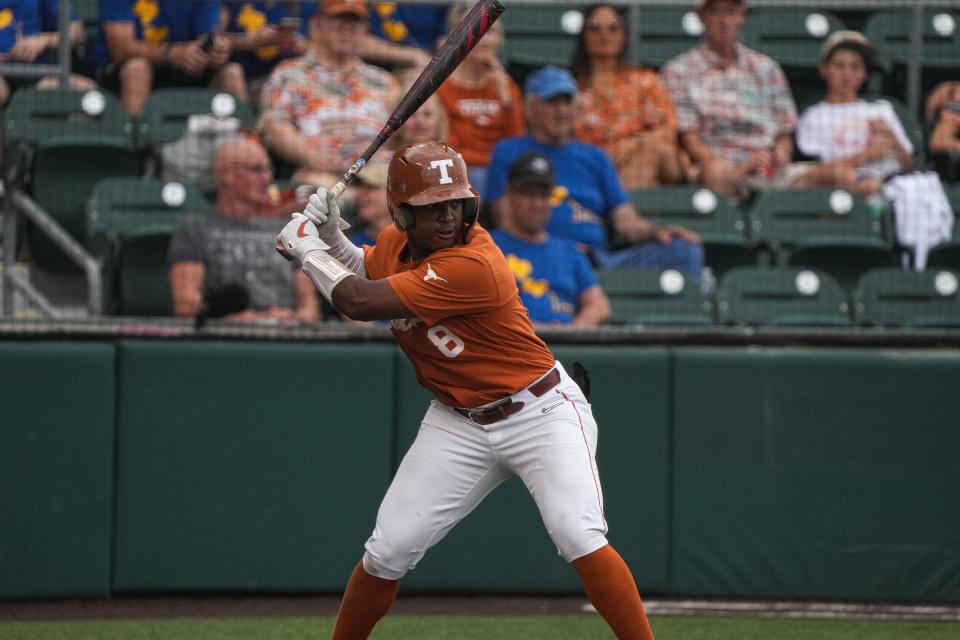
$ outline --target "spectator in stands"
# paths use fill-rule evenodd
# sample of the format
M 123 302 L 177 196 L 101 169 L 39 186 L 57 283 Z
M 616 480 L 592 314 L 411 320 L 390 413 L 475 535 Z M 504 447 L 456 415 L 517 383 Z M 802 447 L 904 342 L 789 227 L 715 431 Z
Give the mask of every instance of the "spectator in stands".
M 393 223 L 389 209 L 386 193 L 388 162 L 376 160 L 369 163 L 357 174 L 356 215 L 354 222 L 355 229 L 350 236 L 351 241 L 357 246 L 369 245 L 373 246 L 382 230 Z
M 276 217 L 265 217 L 261 212 L 271 209 L 272 203 L 268 191 L 272 181 L 272 170 L 267 152 L 258 140 L 239 136 L 222 144 L 216 152 L 216 173 L 218 188 L 215 214 L 186 218 L 177 228 L 170 242 L 169 253 L 171 289 L 175 314 L 181 316 L 196 316 L 202 305 L 205 291 L 238 282 L 248 290 L 250 301 L 249 309 L 226 318 L 241 321 L 268 320 L 283 322 L 313 322 L 321 319 L 316 290 L 305 275 L 277 254 L 274 248 Z
M 102 34 L 97 48 L 98 78 L 105 87 L 117 91 L 126 110 L 133 115 L 139 114 L 153 89 L 164 87 L 210 86 L 228 92 L 244 102 L 248 97 L 242 66 L 230 62 L 230 40 L 222 36 L 218 3 L 201 0 L 99 0 L 99 13 L 102 23 Z
M 309 46 L 306 35 L 308 18 L 316 11 L 316 4 L 265 1 L 225 0 L 223 4 L 225 35 L 230 39 L 233 59 L 243 67 L 248 89 L 253 96 L 257 96 L 268 75 L 280 60 L 305 54 Z
M 939 84 L 931 93 L 926 101 L 925 112 L 926 121 L 934 123 L 929 142 L 929 149 L 932 154 L 949 154 L 955 156 L 960 156 L 960 81 L 947 81 Z
M 697 13 L 704 26 L 704 37 L 701 44 L 667 63 L 662 70 L 663 79 L 674 100 L 681 143 L 692 159 L 687 178 L 733 198 L 742 198 L 753 190 L 766 190 L 788 187 L 802 169 L 791 165 L 792 137 L 797 121 L 796 108 L 781 68 L 773 59 L 746 47 L 738 42 L 739 32 L 746 18 L 746 9 L 744 0 L 702 0 Z
M 836 31 L 821 46 L 819 70 L 827 85 L 826 98 L 802 112 L 797 131 L 797 145 L 803 154 L 817 159 L 820 163 L 810 168 L 793 183 L 794 187 L 836 186 L 866 196 L 878 191 L 887 177 L 911 169 L 913 147 L 891 104 L 885 101 L 866 102 L 857 95 L 867 78 L 868 69 L 875 64 L 877 47 L 860 33 L 853 31 Z
M 446 35 L 446 16 L 448 8 L 446 4 L 400 4 L 393 2 L 376 2 L 371 0 L 368 4 L 370 16 L 369 32 L 363 36 L 360 46 L 360 56 L 365 60 L 391 69 L 404 68 L 421 69 L 432 59 L 432 52 Z
M 611 316 L 611 307 L 586 256 L 571 239 L 552 237 L 546 229 L 551 213 L 551 200 L 556 184 L 553 167 L 546 155 L 533 151 L 523 152 L 510 166 L 505 193 L 509 206 L 501 227 L 491 232 L 492 237 L 507 259 L 507 263 L 516 278 L 521 299 L 528 311 L 532 322 L 546 324 L 570 324 L 583 327 L 596 326 L 606 321 Z
M 626 8 L 617 8 L 608 4 L 598 4 L 586 9 L 571 67 L 580 89 L 580 113 L 573 133 L 578 139 L 603 147 L 616 166 L 624 186 L 628 190 L 665 183 L 676 183 L 683 179 L 677 145 L 676 112 L 673 102 L 656 72 L 626 63 L 628 37 Z
M 471 52 L 437 91 L 449 122 L 448 143 L 460 151 L 468 167 L 470 182 L 479 193 L 484 193 L 490 153 L 495 143 L 504 138 L 521 135 L 524 131 L 522 96 L 518 87 L 505 70 L 497 56 L 504 38 L 502 22 L 495 22 Z M 448 15 L 448 28 L 452 29 L 470 9 L 470 4 L 456 4 Z
M 386 70 L 364 63 L 358 56 L 360 40 L 367 28 L 367 10 L 363 0 L 322 0 L 319 11 L 309 21 L 310 50 L 300 57 L 279 63 L 271 74 L 260 95 L 261 116 L 258 125 L 268 148 L 280 158 L 296 167 L 295 180 L 315 185 L 332 184 L 346 171 L 381 129 L 397 100 L 398 83 Z
M 391 157 L 393 150 L 397 150 L 413 144 L 432 141 L 446 141 L 448 136 L 448 123 L 443 107 L 437 95 L 433 93 L 418 109 L 393 136 L 388 143 Z M 400 94 L 404 94 L 407 90 L 401 87 Z M 383 155 L 382 160 L 389 161 L 389 157 Z
M 638 215 L 620 181 L 613 163 L 601 148 L 572 139 L 574 120 L 577 112 L 574 101 L 578 91 L 574 78 L 568 71 L 548 65 L 527 77 L 524 90 L 528 134 L 499 142 L 493 149 L 486 192 L 495 223 L 506 219 L 510 205 L 505 195 L 509 166 L 526 151 L 536 151 L 548 157 L 554 168 L 558 185 L 551 200 L 553 207 L 547 229 L 552 236 L 571 239 L 587 249 L 595 265 L 601 268 L 628 266 L 672 266 L 700 277 L 704 254 L 696 233 L 679 226 L 657 227 Z M 615 242 L 608 243 L 606 227 L 609 223 Z M 608 249 L 613 243 L 627 246 L 614 250 Z
M 29 64 L 40 62 L 55 63 L 59 40 L 56 0 L 18 0 L 0 2 L 0 62 Z M 6 78 L 0 75 L 0 106 L 5 105 L 13 91 L 20 87 L 35 85 L 39 88 L 53 88 L 59 86 L 59 79 L 56 75 L 43 78 L 21 76 Z M 68 36 L 71 48 L 81 46 L 87 38 L 82 24 L 71 9 L 71 16 Z M 96 88 L 96 83 L 91 79 L 78 74 L 71 74 L 71 88 L 83 90 Z

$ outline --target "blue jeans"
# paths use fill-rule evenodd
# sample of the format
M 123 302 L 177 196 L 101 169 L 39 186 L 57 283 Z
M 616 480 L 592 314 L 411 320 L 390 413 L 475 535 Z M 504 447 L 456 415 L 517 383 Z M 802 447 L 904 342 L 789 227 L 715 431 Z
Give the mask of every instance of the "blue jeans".
M 704 260 L 704 254 L 702 245 L 689 243 L 674 237 L 669 244 L 663 245 L 655 241 L 611 251 L 603 249 L 594 249 L 594 258 L 600 268 L 647 267 L 672 267 L 698 278 L 701 276 Z

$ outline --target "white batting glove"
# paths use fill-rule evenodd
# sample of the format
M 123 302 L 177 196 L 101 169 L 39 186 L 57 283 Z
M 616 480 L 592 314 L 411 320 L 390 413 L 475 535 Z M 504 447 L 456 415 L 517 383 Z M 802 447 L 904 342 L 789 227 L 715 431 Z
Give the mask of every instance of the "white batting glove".
M 310 218 L 300 213 L 293 213 L 290 220 L 277 236 L 276 249 L 287 260 L 296 260 L 302 264 L 305 259 L 311 252 L 328 250 L 329 247 L 319 236 L 317 227 Z
M 318 231 L 319 238 L 331 244 L 342 227 L 340 209 L 337 199 L 333 192 L 321 186 L 315 194 L 311 195 L 305 208 L 303 214 L 315 223 Z

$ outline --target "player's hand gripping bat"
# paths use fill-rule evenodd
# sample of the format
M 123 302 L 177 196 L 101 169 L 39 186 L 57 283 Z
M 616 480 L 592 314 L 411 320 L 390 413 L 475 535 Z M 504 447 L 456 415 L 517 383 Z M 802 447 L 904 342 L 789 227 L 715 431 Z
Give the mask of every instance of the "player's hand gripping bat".
M 331 190 L 338 198 L 376 152 L 437 89 L 462 61 L 505 9 L 500 0 L 479 0 L 449 35 L 390 116 L 378 135 Z M 341 219 L 340 224 L 341 229 L 349 228 L 349 224 Z

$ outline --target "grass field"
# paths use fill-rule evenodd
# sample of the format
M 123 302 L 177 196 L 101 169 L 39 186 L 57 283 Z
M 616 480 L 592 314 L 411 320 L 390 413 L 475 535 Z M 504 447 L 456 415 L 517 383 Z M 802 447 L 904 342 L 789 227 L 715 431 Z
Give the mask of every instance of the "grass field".
M 236 640 L 320 640 L 329 636 L 333 624 L 330 617 L 279 617 L 273 618 L 99 620 L 88 621 L 0 623 L 0 640 Z M 671 617 L 651 617 L 651 623 L 658 640 L 895 640 L 955 640 L 960 637 L 960 623 L 751 618 Z M 469 640 L 572 640 L 614 638 L 603 622 L 597 615 L 506 616 L 415 616 L 395 615 L 382 621 L 372 637 L 376 640 L 419 640 L 442 639 Z

